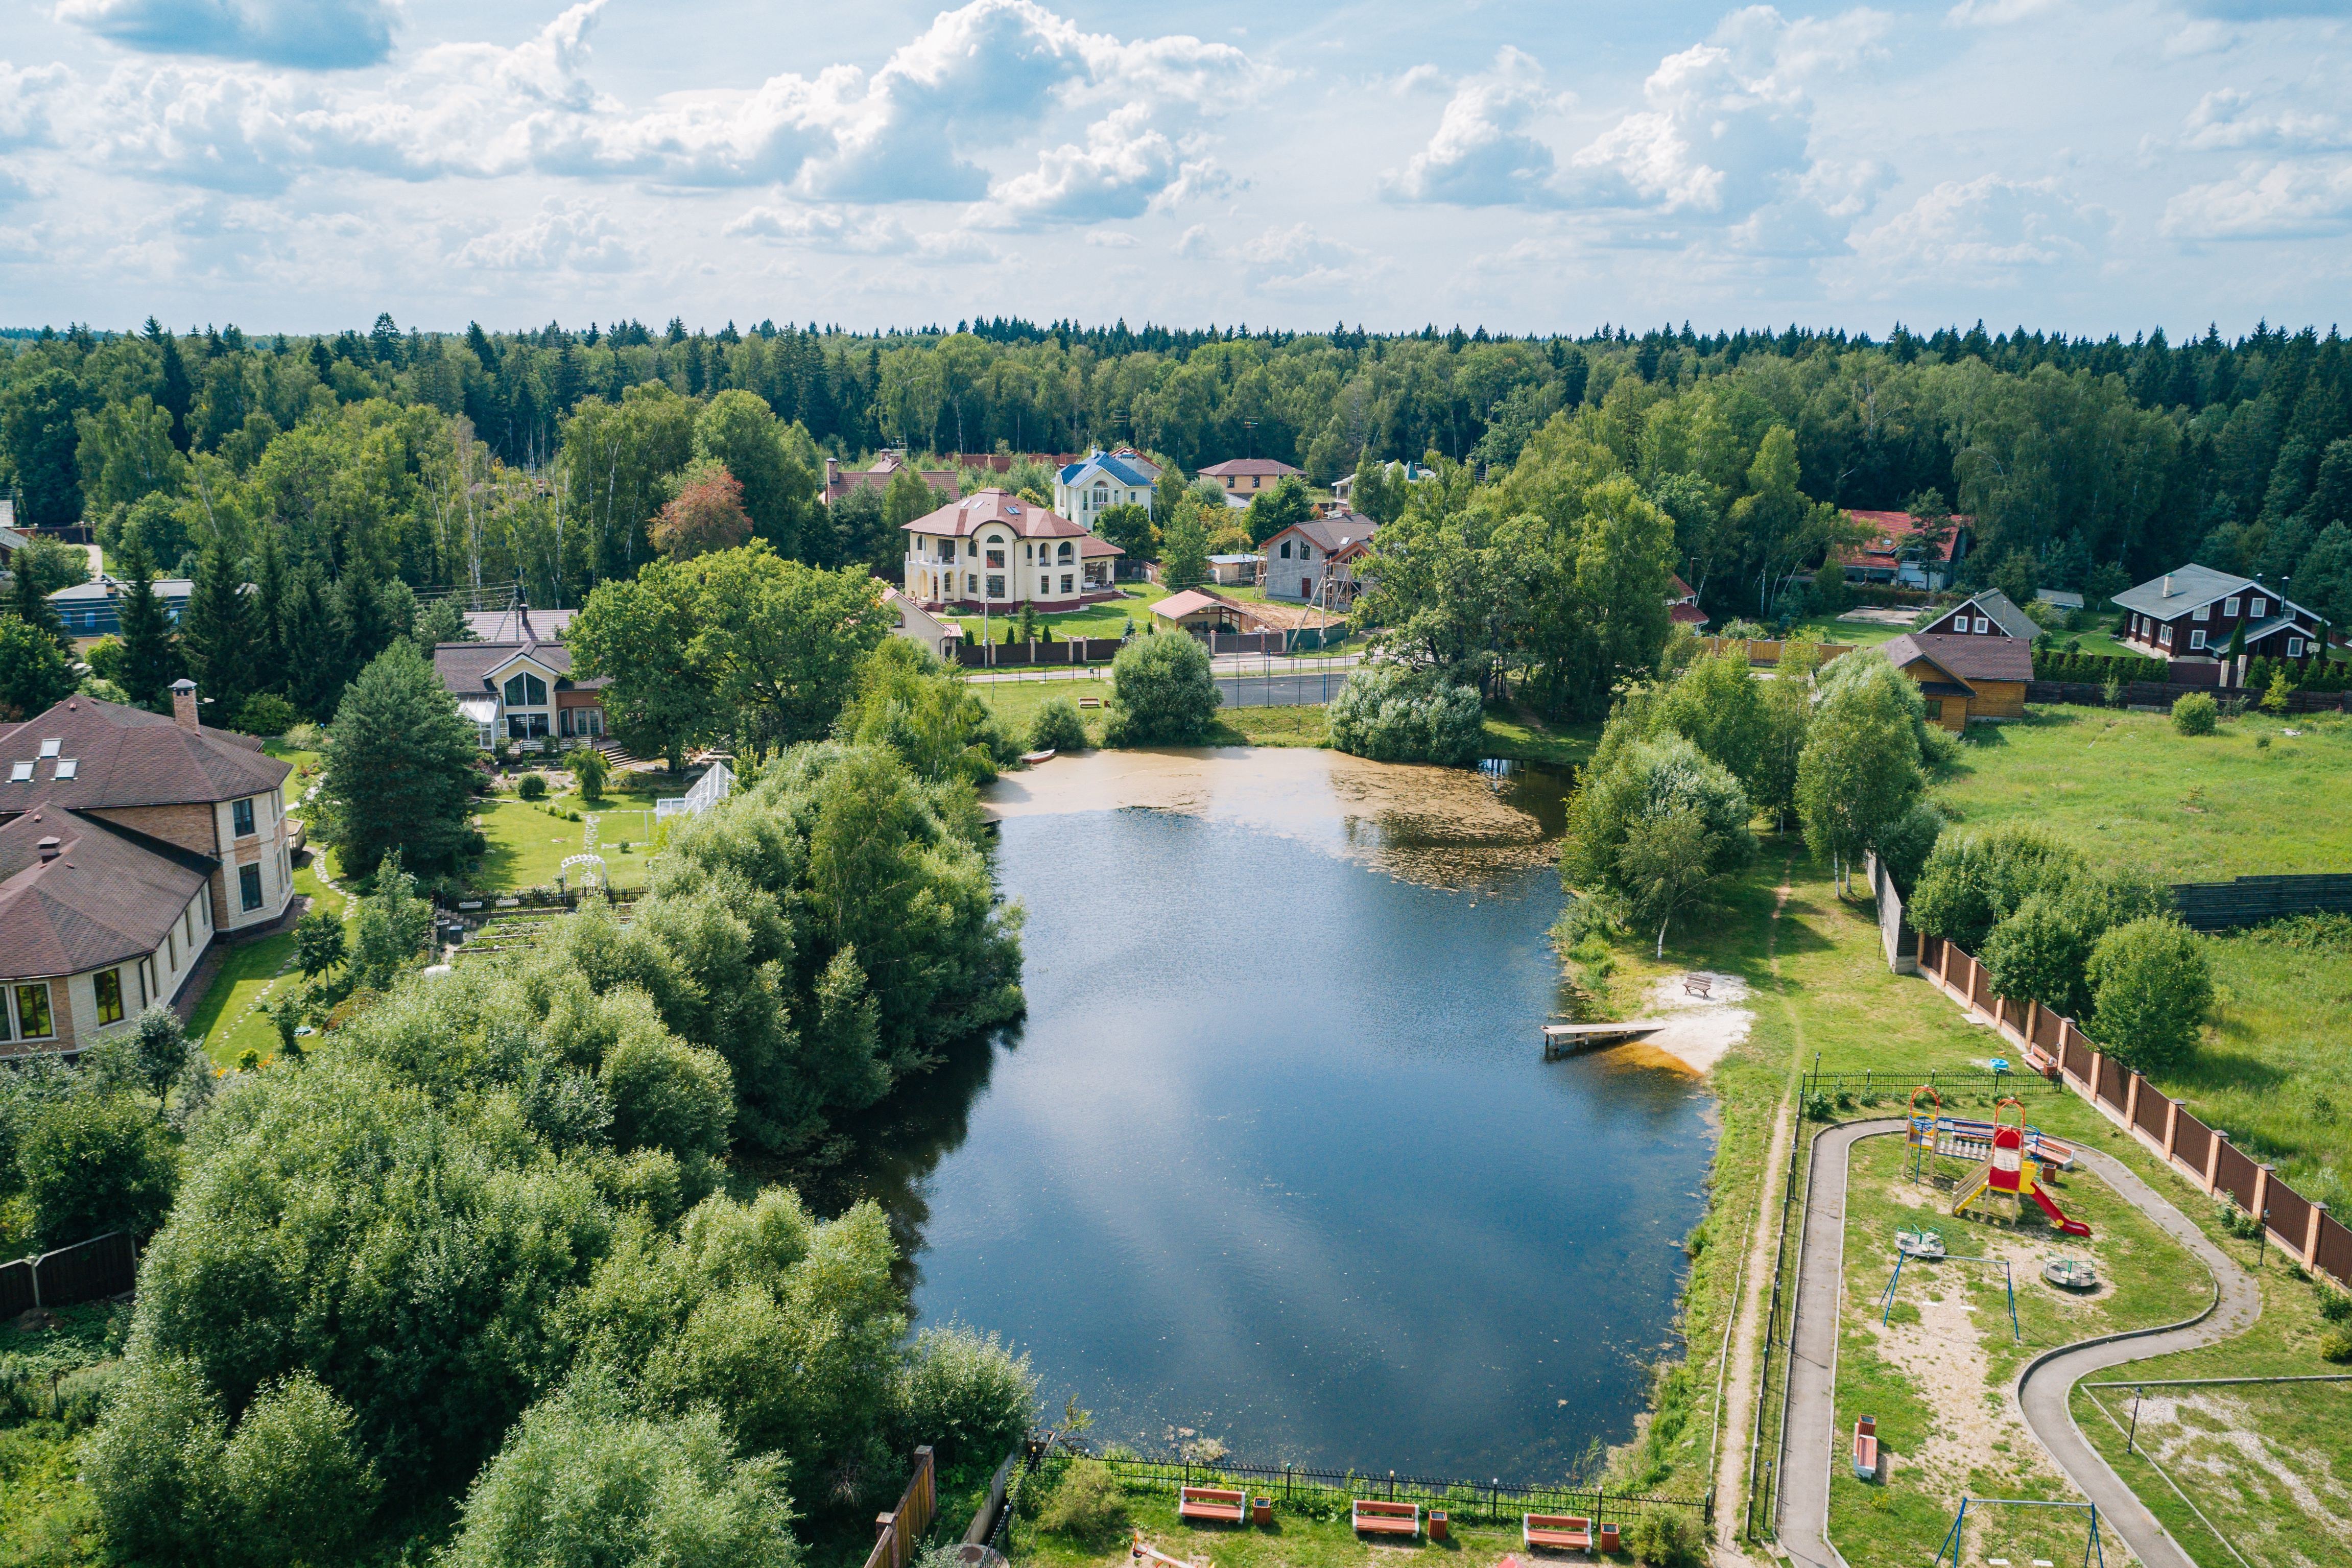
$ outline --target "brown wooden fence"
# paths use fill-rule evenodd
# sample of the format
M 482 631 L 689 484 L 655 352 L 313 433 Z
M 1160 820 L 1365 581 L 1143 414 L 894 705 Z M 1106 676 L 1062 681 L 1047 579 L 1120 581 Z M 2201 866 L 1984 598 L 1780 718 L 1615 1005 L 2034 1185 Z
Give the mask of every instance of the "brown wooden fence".
M 2315 874 L 2294 876 L 2246 876 L 2229 882 L 2172 885 L 2170 891 L 2183 923 L 2203 931 L 2226 930 L 2287 916 L 2327 912 L 2352 912 L 2352 874 Z
M 136 1282 L 137 1246 L 128 1233 L 114 1232 L 45 1254 L 0 1266 L 0 1320 L 36 1307 L 54 1308 L 105 1299 L 130 1291 Z
M 2275 1172 L 2231 1144 L 2227 1132 L 2210 1129 L 2184 1107 L 2165 1096 L 2141 1075 L 2110 1060 L 2074 1022 L 2033 1005 L 2021 1011 L 1992 997 L 1989 977 L 1972 957 L 1948 941 L 1923 934 L 1917 938 L 1917 971 L 2021 1048 L 2031 1067 L 2082 1095 L 2210 1196 L 2230 1201 L 2244 1214 L 2259 1215 L 2276 1244 L 2316 1272 L 2352 1289 L 2352 1233 L 2320 1204 L 2309 1200 L 2276 1178 Z
M 2191 667 L 2175 665 L 2173 679 L 2162 682 L 2135 681 L 2121 683 L 2118 699 L 2127 707 L 2168 709 L 2189 687 L 2211 686 L 2215 680 L 2185 679 L 2179 672 Z M 2025 697 L 2028 703 L 2105 707 L 2104 684 L 2079 681 L 2034 679 L 2027 683 Z M 2352 693 L 2320 692 L 2297 689 L 2288 692 L 2287 708 L 2290 712 L 2352 710 Z
M 936 1512 L 936 1483 L 932 1449 L 929 1446 L 916 1447 L 914 1472 L 895 1510 L 877 1516 L 877 1541 L 866 1563 L 866 1568 L 905 1568 L 916 1554 Z

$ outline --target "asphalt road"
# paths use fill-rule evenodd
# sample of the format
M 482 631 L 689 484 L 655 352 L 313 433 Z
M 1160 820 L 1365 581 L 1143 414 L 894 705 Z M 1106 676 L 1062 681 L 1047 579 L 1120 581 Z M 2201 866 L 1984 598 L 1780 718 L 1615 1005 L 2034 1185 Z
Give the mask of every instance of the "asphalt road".
M 1339 669 L 1310 675 L 1263 677 L 1221 677 L 1217 681 L 1227 708 L 1320 704 L 1338 695 L 1349 674 L 1346 669 Z
M 2199 1567 L 2084 1438 L 2069 1409 L 2071 1389 L 2082 1378 L 2125 1363 L 2214 1342 L 2245 1331 L 2260 1313 L 2260 1296 L 2253 1279 L 2205 1237 L 2168 1200 L 2119 1162 L 2077 1142 L 2076 1153 L 2085 1165 L 2208 1267 L 2220 1287 L 2214 1307 L 2185 1323 L 2087 1341 L 2046 1352 L 2021 1371 L 2015 1390 L 2024 1421 L 2060 1469 L 2100 1511 L 2102 1530 L 2114 1531 L 2147 1568 Z M 1839 1429 L 1833 1398 L 1848 1156 L 1856 1141 L 1902 1131 L 1902 1118 L 1845 1123 L 1820 1133 L 1808 1175 L 1804 1239 L 1799 1265 L 1788 1420 L 1782 1439 L 1780 1543 L 1793 1563 L 1811 1568 L 1845 1568 L 1826 1533 L 1829 1489 L 1837 1467 L 1850 1460 L 1851 1434 Z

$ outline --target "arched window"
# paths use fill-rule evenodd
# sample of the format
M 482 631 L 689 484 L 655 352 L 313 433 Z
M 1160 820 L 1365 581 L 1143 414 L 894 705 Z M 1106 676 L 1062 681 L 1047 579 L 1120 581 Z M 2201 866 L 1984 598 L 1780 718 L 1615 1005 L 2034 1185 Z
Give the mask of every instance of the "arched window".
M 504 700 L 509 707 L 541 707 L 547 703 L 547 688 L 542 679 L 528 673 L 519 673 L 507 680 L 504 687 Z
M 1071 562 L 1074 558 L 1074 545 L 1069 542 L 1066 541 L 1061 542 L 1058 548 L 1057 558 L 1060 562 L 1066 563 Z

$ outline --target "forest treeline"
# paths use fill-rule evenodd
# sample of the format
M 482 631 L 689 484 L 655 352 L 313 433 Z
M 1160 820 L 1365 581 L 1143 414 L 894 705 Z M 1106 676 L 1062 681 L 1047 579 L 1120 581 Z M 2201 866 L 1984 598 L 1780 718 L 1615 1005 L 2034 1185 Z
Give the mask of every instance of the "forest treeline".
M 2297 580 L 2328 525 L 2352 515 L 2352 369 L 2337 332 L 2263 327 L 2244 337 L 2088 339 L 2038 331 L 1731 332 L 1609 330 L 1581 337 L 1516 338 L 1433 328 L 1402 335 L 1100 329 L 1000 320 L 878 337 L 763 321 L 751 331 L 618 328 L 450 334 L 403 331 L 385 315 L 367 333 L 261 338 L 229 330 L 16 335 L 0 359 L 0 459 L 22 524 L 91 521 L 109 543 L 133 537 L 167 574 L 220 537 L 236 561 L 257 562 L 263 532 L 277 534 L 294 570 L 314 562 L 331 584 L 356 556 L 412 586 L 530 584 L 536 602 L 571 604 L 656 555 L 647 526 L 694 462 L 722 462 L 741 484 L 755 531 L 784 555 L 827 566 L 861 563 L 895 576 L 899 512 L 928 499 L 864 493 L 828 510 L 814 499 L 824 456 L 856 461 L 885 445 L 917 452 L 1053 451 L 1128 440 L 1188 471 L 1248 451 L 1293 462 L 1323 485 L 1365 461 L 1442 455 L 1481 471 L 1511 465 L 1537 431 L 1561 412 L 1593 409 L 1621 467 L 1676 519 L 1677 566 L 1720 616 L 1769 610 L 1776 563 L 1805 545 L 1733 521 L 1768 437 L 1788 430 L 1800 489 L 1811 503 L 1895 510 L 1927 493 L 1974 521 L 1981 571 L 2022 555 L 2045 586 L 2141 579 L 2185 560 Z

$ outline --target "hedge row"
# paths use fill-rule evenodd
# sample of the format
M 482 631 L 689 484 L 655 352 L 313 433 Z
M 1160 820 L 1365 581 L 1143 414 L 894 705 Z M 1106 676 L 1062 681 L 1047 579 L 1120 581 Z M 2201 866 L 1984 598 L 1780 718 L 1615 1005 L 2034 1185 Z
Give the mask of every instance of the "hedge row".
M 2163 682 L 2168 679 L 2165 661 L 2131 656 L 2106 656 L 2038 649 L 2032 654 L 2035 679 L 2092 683 L 2146 681 Z

